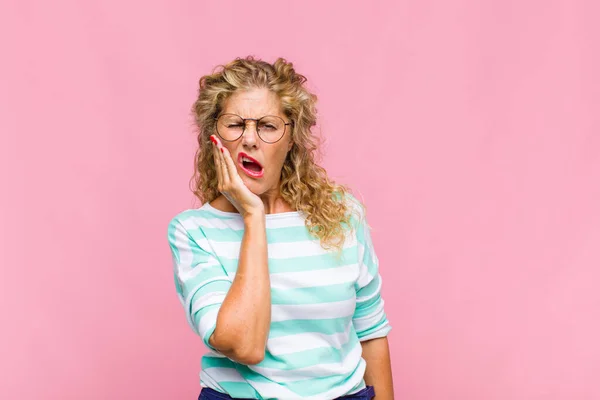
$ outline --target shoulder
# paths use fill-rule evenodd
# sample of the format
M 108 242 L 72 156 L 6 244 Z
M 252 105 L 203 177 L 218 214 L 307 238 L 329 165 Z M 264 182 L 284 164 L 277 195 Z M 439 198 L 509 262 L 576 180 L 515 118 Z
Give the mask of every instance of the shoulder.
M 205 226 L 211 221 L 217 219 L 221 219 L 222 217 L 212 212 L 204 204 L 203 207 L 186 209 L 177 213 L 169 220 L 167 229 L 170 237 L 173 232 L 180 231 L 188 232 L 193 230 L 195 231 Z
M 335 192 L 336 200 L 343 203 L 346 207 L 348 216 L 350 221 L 352 225 L 358 225 L 362 223 L 366 220 L 366 208 L 362 201 L 358 199 L 355 195 L 349 192 L 342 193 L 340 192 Z

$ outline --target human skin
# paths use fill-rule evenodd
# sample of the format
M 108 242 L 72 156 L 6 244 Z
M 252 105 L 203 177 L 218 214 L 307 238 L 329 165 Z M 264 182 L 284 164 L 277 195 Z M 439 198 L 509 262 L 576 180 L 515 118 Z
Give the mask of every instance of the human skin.
M 375 399 L 380 400 L 392 400 L 394 399 L 391 363 L 388 340 L 386 336 L 361 342 L 363 352 L 362 355 L 366 362 L 366 368 L 364 378 L 367 385 L 374 386 L 376 394 Z

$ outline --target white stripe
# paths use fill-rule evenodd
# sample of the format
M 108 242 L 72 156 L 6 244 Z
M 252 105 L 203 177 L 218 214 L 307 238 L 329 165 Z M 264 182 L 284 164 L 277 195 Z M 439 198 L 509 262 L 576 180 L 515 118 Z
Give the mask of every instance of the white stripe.
M 226 218 L 210 217 L 192 216 L 184 219 L 189 222 L 187 226 L 191 229 L 195 229 L 201 227 L 223 229 L 230 229 L 236 231 L 244 230 L 245 226 L 242 218 Z M 290 218 L 266 218 L 266 224 L 269 229 L 274 229 L 305 226 L 305 219 L 298 216 L 293 216 Z M 276 214 L 268 214 L 272 216 Z
M 300 399 L 304 399 L 304 397 L 297 394 L 286 388 L 281 385 L 275 383 L 265 382 L 248 381 L 248 383 L 258 391 L 262 398 L 275 399 L 295 400 Z M 324 397 L 320 397 L 320 399 L 325 399 Z
M 256 365 L 247 366 L 251 369 L 270 379 L 280 382 L 290 382 L 307 379 L 320 377 L 338 375 L 336 374 L 344 375 L 348 374 L 354 370 L 358 364 L 360 360 L 362 352 L 362 347 L 358 342 L 347 355 L 341 363 L 319 363 L 307 367 L 290 370 L 283 370 L 271 368 L 260 367 Z
M 389 332 L 392 328 L 390 324 L 386 324 L 379 329 L 372 333 L 368 335 L 361 337 L 360 340 L 361 342 L 377 338 L 386 337 Z
M 174 234 L 174 243 L 179 255 L 179 262 L 173 266 L 178 266 L 178 273 L 188 273 L 192 269 L 191 265 L 193 260 L 193 254 L 190 247 L 189 241 L 189 237 L 183 232 L 182 232 L 180 227 L 176 227 Z
M 292 289 L 299 288 L 318 287 L 344 283 L 351 282 L 355 282 L 359 274 L 358 264 L 352 264 L 350 265 L 333 268 L 317 271 L 308 271 L 288 272 L 276 273 L 270 274 L 271 288 L 276 289 Z
M 321 247 L 319 240 L 305 240 L 291 243 L 274 243 L 268 244 L 268 257 L 271 259 L 288 259 L 329 254 L 330 250 L 326 250 Z M 239 257 L 241 242 L 222 242 L 210 241 L 204 238 L 198 240 L 198 244 L 202 247 L 207 248 L 212 248 L 217 256 L 224 258 L 235 259 Z M 354 235 L 345 241 L 344 248 L 349 248 L 355 246 L 357 242 Z
M 209 330 L 216 325 L 219 308 L 215 308 L 214 310 L 211 310 L 203 316 L 197 321 L 198 325 L 198 332 L 202 339 Z
M 275 229 L 293 227 L 298 227 L 305 226 L 305 217 L 297 216 L 292 216 L 288 218 L 274 218 L 272 219 L 267 217 L 266 224 L 267 228 L 271 229 Z
M 288 305 L 272 305 L 271 310 L 271 321 L 274 322 L 301 319 L 323 319 L 344 317 L 353 315 L 355 308 L 355 297 L 344 301 L 337 302 L 310 304 Z
M 191 312 L 192 308 L 192 304 L 191 304 L 194 294 L 204 286 L 214 281 L 219 281 L 223 280 L 228 281 L 233 278 L 225 277 L 215 277 L 206 280 L 198 284 L 190 290 L 185 299 L 185 303 L 184 305 L 188 319 L 188 323 L 193 327 L 195 326 L 192 322 L 192 314 Z M 194 327 L 194 330 L 197 334 L 197 331 Z
M 247 382 L 238 371 L 234 368 L 213 367 L 211 368 L 207 368 L 202 370 L 200 374 L 201 379 L 205 381 L 209 384 L 215 382 Z
M 383 280 L 379 279 L 377 288 L 374 292 L 369 295 L 365 296 L 361 296 L 357 297 L 357 303 L 361 303 L 365 302 L 379 294 L 382 286 L 382 281 Z
M 219 382 L 243 382 L 247 383 L 253 387 L 264 397 L 282 399 L 301 399 L 302 397 L 286 388 L 274 383 L 249 381 L 244 379 L 240 373 L 235 369 L 231 368 L 214 367 L 205 369 L 200 373 L 201 379 L 208 383 L 213 388 L 220 387 Z
M 220 353 L 215 352 L 215 351 L 208 347 L 207 346 L 207 351 L 204 355 L 210 358 L 227 358 L 226 356 Z
M 194 265 L 194 254 L 191 248 L 190 239 L 187 234 L 181 231 L 179 227 L 175 231 L 175 240 L 174 242 L 179 254 L 179 262 L 174 264 L 174 267 L 177 267 L 176 274 L 183 282 L 196 276 L 206 267 L 216 266 L 221 264 L 212 256 L 205 263 Z M 185 220 L 180 223 L 187 229 L 193 229 L 193 226 L 189 226 L 189 222 L 185 227 Z
M 384 313 L 384 302 L 382 298 L 377 307 L 373 312 L 366 316 L 358 318 L 354 318 L 353 321 L 356 331 L 359 332 L 368 329 L 378 323 L 381 319 Z
M 190 264 L 184 264 L 180 266 L 179 271 L 179 275 L 181 280 L 185 281 L 194 278 L 206 268 L 210 267 L 219 266 L 220 268 L 221 264 L 212 256 L 205 263 L 199 264 L 195 266 L 191 266 L 191 259 L 189 262 Z
M 205 307 L 216 304 L 220 304 L 225 300 L 226 293 L 218 292 L 210 292 L 194 301 L 191 312 L 193 315 L 200 310 Z
M 304 400 L 317 400 L 334 399 L 343 395 L 353 388 L 363 379 L 366 368 L 366 362 L 360 357 L 357 368 L 351 376 L 352 379 L 349 379 L 342 385 L 334 387 L 327 392 L 311 396 L 304 397 Z
M 213 379 L 208 375 L 201 371 L 199 375 L 200 375 L 200 384 L 201 388 L 208 387 L 214 390 L 216 390 L 222 392 L 225 390 L 220 386 L 218 382 Z
M 324 347 L 340 349 L 345 344 L 349 341 L 352 324 L 350 322 L 344 332 L 340 332 L 329 335 L 313 332 L 289 335 L 274 338 L 267 340 L 266 350 L 275 356 L 315 349 Z
M 188 218 L 190 225 L 193 229 L 200 227 L 232 230 L 236 231 L 240 231 L 244 229 L 244 224 L 243 219 L 232 218 L 230 219 L 217 218 L 213 217 L 208 218 L 204 217 L 195 216 Z M 193 221 L 195 225 L 191 225 Z
M 358 261 L 360 266 L 360 272 L 357 281 L 358 286 L 361 287 L 367 286 L 374 278 L 369 272 L 367 265 L 363 264 L 363 254 L 360 249 L 364 246 L 358 241 L 359 255 Z

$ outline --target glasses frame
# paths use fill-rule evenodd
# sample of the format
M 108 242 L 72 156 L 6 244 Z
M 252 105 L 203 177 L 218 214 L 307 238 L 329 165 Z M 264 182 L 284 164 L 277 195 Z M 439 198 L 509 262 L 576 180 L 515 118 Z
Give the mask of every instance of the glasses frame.
M 251 118 L 244 118 L 236 114 L 232 113 L 224 113 L 213 118 L 216 122 L 215 129 L 220 138 L 225 141 L 229 142 L 233 142 L 239 140 L 244 134 L 246 127 L 246 121 L 250 120 L 255 121 L 257 135 L 262 141 L 268 144 L 273 144 L 279 142 L 285 135 L 288 124 L 294 126 L 294 122 L 292 119 L 290 122 L 286 123 L 284 119 L 278 116 L 274 115 L 266 115 L 261 117 L 257 119 Z M 223 138 L 220 134 L 217 127 L 218 119 L 225 115 L 231 115 L 239 117 L 243 122 L 244 125 L 241 133 L 236 139 L 230 140 Z M 284 130 L 281 136 L 277 141 L 271 142 L 267 141 L 263 139 L 260 133 L 259 126 L 259 121 L 266 117 L 276 117 L 280 119 L 284 122 Z

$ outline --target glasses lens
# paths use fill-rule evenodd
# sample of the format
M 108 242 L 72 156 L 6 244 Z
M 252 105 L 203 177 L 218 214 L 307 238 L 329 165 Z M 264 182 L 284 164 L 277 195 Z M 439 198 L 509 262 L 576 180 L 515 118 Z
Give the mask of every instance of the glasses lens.
M 217 124 L 217 131 L 223 139 L 232 141 L 237 139 L 242 135 L 244 128 L 244 122 L 239 116 L 228 114 L 224 114 L 219 117 Z
M 258 125 L 259 136 L 266 142 L 276 142 L 283 136 L 285 129 L 285 122 L 280 117 L 274 116 L 265 116 L 259 120 Z

